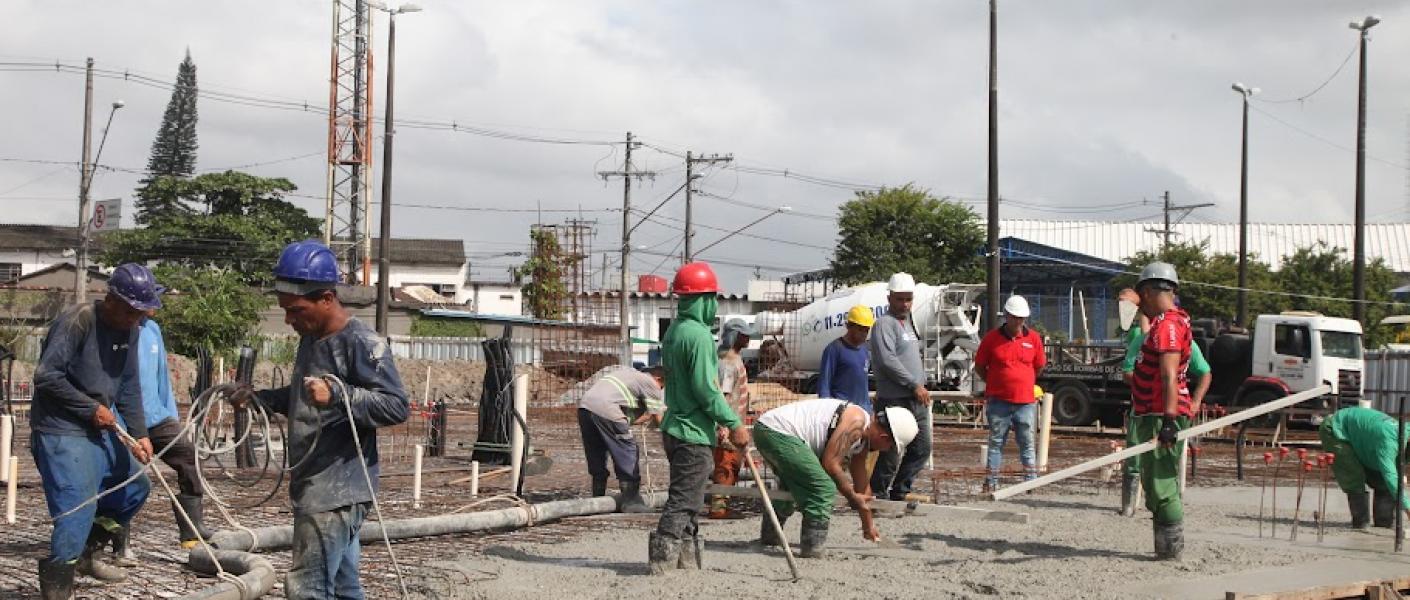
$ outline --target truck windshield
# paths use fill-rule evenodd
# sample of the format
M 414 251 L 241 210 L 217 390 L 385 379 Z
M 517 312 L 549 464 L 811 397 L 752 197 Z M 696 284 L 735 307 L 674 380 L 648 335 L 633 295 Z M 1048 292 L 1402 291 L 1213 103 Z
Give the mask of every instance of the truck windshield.
M 1362 359 L 1361 335 L 1352 332 L 1320 331 L 1323 355 L 1336 358 L 1355 359 Z

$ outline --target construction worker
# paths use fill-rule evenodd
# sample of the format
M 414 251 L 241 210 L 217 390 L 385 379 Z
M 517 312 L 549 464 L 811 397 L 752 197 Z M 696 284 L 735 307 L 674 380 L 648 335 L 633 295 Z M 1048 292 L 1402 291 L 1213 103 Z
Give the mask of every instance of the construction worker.
M 858 305 L 851 308 L 846 315 L 845 328 L 843 335 L 829 343 L 824 349 L 820 362 L 817 389 L 818 397 L 845 400 L 862 408 L 869 413 L 874 412 L 870 396 L 868 375 L 869 359 L 867 344 L 871 329 L 876 320 L 872 309 L 866 306 Z
M 1188 426 L 1192 415 L 1192 400 L 1188 387 L 1187 370 L 1194 344 L 1188 315 L 1176 306 L 1175 297 L 1179 282 L 1174 266 L 1163 262 L 1152 262 L 1145 267 L 1136 286 L 1141 312 L 1151 319 L 1150 329 L 1141 347 L 1141 356 L 1135 366 L 1132 379 L 1133 415 L 1131 426 L 1136 440 L 1158 440 L 1159 447 L 1138 457 L 1140 477 L 1148 508 L 1153 516 L 1153 534 L 1156 558 L 1163 560 L 1178 560 L 1183 550 L 1183 510 L 1179 485 L 1179 465 L 1185 444 L 1176 442 L 1178 432 Z
M 717 370 L 720 389 L 732 409 L 741 416 L 746 425 L 752 423 L 751 399 L 747 371 L 740 352 L 747 347 L 752 337 L 757 336 L 752 327 L 740 319 L 731 319 L 722 326 L 721 331 Z M 715 466 L 710 479 L 715 484 L 734 486 L 738 481 L 742 459 L 739 450 L 728 441 L 728 430 L 722 427 L 716 430 L 716 444 L 713 454 Z M 708 516 L 712 519 L 732 518 L 733 514 L 728 509 L 728 496 L 713 495 Z
M 918 423 L 925 424 L 932 400 L 926 385 L 928 377 L 921 358 L 922 342 L 911 314 L 916 284 L 912 276 L 904 272 L 893 274 L 888 283 L 888 313 L 876 319 L 869 342 L 876 378 L 875 413 L 891 407 L 901 407 L 910 411 Z M 877 495 L 886 495 L 892 500 L 903 500 L 911 490 L 915 477 L 924 466 L 931 452 L 931 431 L 922 425 L 914 442 L 906 445 L 904 456 L 895 448 L 880 453 L 871 479 L 871 488 Z
M 1191 415 L 1198 415 L 1204 398 L 1212 384 L 1211 369 L 1198 344 L 1192 343 L 1190 347 L 1191 355 L 1186 373 L 1189 380 L 1197 382 L 1191 393 Z M 1132 381 L 1136 363 L 1141 355 L 1141 348 L 1152 321 L 1146 315 L 1137 313 L 1129 325 L 1126 337 L 1126 347 L 1123 363 L 1123 378 L 1129 387 Z M 1138 457 L 1123 461 L 1122 502 L 1120 514 L 1130 517 L 1134 515 L 1140 471 Z M 1134 419 L 1134 413 L 1128 413 L 1128 423 L 1125 444 L 1129 447 L 1148 441 L 1136 438 L 1136 428 L 1129 425 Z M 1139 298 L 1133 289 L 1125 288 L 1120 293 L 1121 302 L 1131 302 L 1134 307 L 1139 304 Z
M 293 559 L 285 583 L 285 595 L 291 599 L 364 598 L 358 570 L 360 552 L 359 531 L 375 499 L 379 471 L 376 428 L 400 424 L 408 418 L 409 404 L 388 344 L 363 322 L 350 316 L 340 301 L 335 287 L 340 280 L 336 256 L 326 246 L 312 239 L 289 244 L 282 252 L 274 269 L 274 288 L 287 322 L 300 338 L 289 386 L 255 392 L 246 384 L 232 398 L 237 407 L 251 400 L 288 418 L 288 462 L 292 467 L 289 489 L 293 508 Z
M 1397 503 L 1398 477 L 1396 459 L 1403 447 L 1399 446 L 1397 421 L 1393 417 L 1375 409 L 1351 406 L 1338 411 L 1323 421 L 1319 429 L 1319 436 L 1325 451 L 1336 455 L 1331 468 L 1338 485 L 1346 494 L 1351 513 L 1353 529 L 1365 529 L 1370 522 L 1377 527 L 1393 527 L 1397 506 L 1406 512 L 1407 522 L 1410 522 L 1410 500 L 1403 495 Z M 1374 505 L 1366 490 L 1368 485 L 1374 492 Z M 1410 427 L 1406 428 L 1403 439 L 1410 440 Z
M 1035 388 L 1037 375 L 1047 364 L 1041 336 L 1026 326 L 1026 320 L 1031 314 L 1029 305 L 1022 296 L 1011 295 L 1004 304 L 1005 323 L 983 336 L 975 355 L 973 372 L 985 381 L 986 413 L 989 429 L 987 467 L 988 473 L 982 490 L 986 494 L 997 488 L 1004 446 L 1011 429 L 1014 434 L 1027 481 L 1037 477 L 1037 465 L 1034 449 L 1034 436 L 1037 419 Z
M 664 368 L 657 366 L 644 372 L 628 367 L 612 367 L 580 397 L 578 404 L 578 419 L 594 497 L 606 496 L 608 473 L 606 463 L 610 455 L 621 491 L 621 511 L 629 513 L 651 512 L 640 495 L 639 451 L 631 427 L 653 420 L 659 425 L 663 411 L 662 390 L 664 383 Z M 631 420 L 625 411 L 632 411 Z
M 95 302 L 66 308 L 49 325 L 34 376 L 34 394 L 30 414 L 32 455 L 40 475 L 50 517 L 54 519 L 49 555 L 37 564 L 42 599 L 49 600 L 72 598 L 76 571 L 105 583 L 125 580 L 125 570 L 102 561 L 98 550 L 118 539 L 147 498 L 151 486 L 145 475 L 95 502 L 92 497 L 138 474 L 153 453 L 144 418 L 136 356 L 140 325 L 147 311 L 160 308 L 163 289 L 146 267 L 132 263 L 120 265 L 109 278 L 107 295 Z M 134 444 L 123 443 L 113 409 L 122 415 Z
M 822 398 L 794 402 L 764 413 L 753 427 L 755 445 L 785 490 L 793 499 L 772 501 L 780 526 L 785 523 L 797 507 L 803 514 L 800 557 L 809 558 L 822 557 L 836 494 L 840 491 L 860 518 L 863 538 L 872 541 L 881 539 L 872 515 L 866 459 L 868 450 L 903 449 L 916 435 L 918 428 L 913 415 L 906 408 L 890 407 L 874 416 L 860 407 L 843 400 Z M 767 546 L 780 546 L 785 543 L 766 516 L 761 519 L 760 542 Z
M 699 536 L 697 514 L 702 508 L 706 483 L 711 473 L 716 428 L 722 426 L 729 430 L 728 440 L 743 453 L 750 442 L 749 431 L 726 401 L 717 384 L 717 356 L 710 331 L 717 309 L 718 280 L 710 266 L 702 262 L 693 262 L 682 266 L 675 276 L 671 289 L 678 297 L 678 313 L 663 338 L 662 356 L 666 374 L 665 402 L 666 414 L 662 424 L 663 444 L 670 466 L 669 492 L 657 529 L 649 535 L 648 555 L 650 571 L 658 575 L 675 568 L 696 569 L 700 567 L 702 542 Z

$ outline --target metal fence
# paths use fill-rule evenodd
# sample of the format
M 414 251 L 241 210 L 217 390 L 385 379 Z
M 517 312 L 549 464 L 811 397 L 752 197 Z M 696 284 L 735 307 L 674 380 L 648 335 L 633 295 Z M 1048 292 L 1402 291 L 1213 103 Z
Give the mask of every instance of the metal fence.
M 1378 350 L 1365 352 L 1366 367 L 1363 382 L 1365 398 L 1370 402 L 1371 406 L 1389 414 L 1394 414 L 1398 409 L 1399 399 L 1404 398 L 1410 401 L 1410 352 L 1404 351 Z

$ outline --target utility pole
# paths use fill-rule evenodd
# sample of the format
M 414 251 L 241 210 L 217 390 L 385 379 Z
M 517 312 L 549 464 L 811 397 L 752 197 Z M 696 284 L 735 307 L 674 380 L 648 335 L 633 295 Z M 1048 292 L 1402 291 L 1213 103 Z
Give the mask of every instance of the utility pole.
M 1241 327 L 1247 326 L 1248 320 L 1247 244 L 1248 224 L 1248 148 L 1249 137 L 1248 132 L 1249 98 L 1258 92 L 1258 88 L 1251 88 L 1240 83 L 1234 83 L 1233 89 L 1242 95 L 1242 135 L 1241 158 L 1240 203 L 1238 266 L 1238 286 L 1236 324 Z
M 384 161 L 381 186 L 381 195 L 378 256 L 378 278 L 375 320 L 376 331 L 383 336 L 388 336 L 388 314 L 390 299 L 390 248 L 392 205 L 392 173 L 394 118 L 394 79 L 396 32 L 396 11 L 389 11 L 389 34 L 388 38 L 385 113 L 383 126 L 384 136 Z
M 1376 16 L 1369 16 L 1359 23 L 1353 22 L 1348 26 L 1359 31 L 1360 47 L 1357 117 L 1357 131 L 1355 189 L 1355 213 L 1353 267 L 1353 318 L 1361 322 L 1365 315 L 1365 211 L 1365 152 L 1367 89 L 1367 43 L 1369 30 L 1381 21 Z
M 1170 192 L 1166 191 L 1162 194 L 1163 202 L 1164 228 L 1159 230 L 1149 229 L 1145 231 L 1162 235 L 1163 239 L 1161 250 L 1162 255 L 1169 251 L 1171 244 L 1171 238 L 1179 233 L 1173 230 L 1172 225 L 1177 224 L 1197 208 L 1212 207 L 1214 203 L 1204 203 L 1188 205 L 1175 205 L 1171 203 Z M 1179 213 L 1179 217 L 1172 219 L 1172 214 Z
M 997 108 L 998 104 L 997 69 L 997 0 L 990 0 L 989 79 L 988 180 L 987 275 L 986 295 L 987 299 L 987 308 L 984 315 L 985 330 L 995 327 L 1000 305 L 1000 291 L 999 218 L 998 157 L 998 125 Z
M 719 156 L 717 153 L 709 157 L 695 156 L 692 151 L 687 151 L 686 159 L 685 210 L 685 229 L 683 263 L 692 262 L 694 256 L 693 247 L 693 181 L 701 176 L 694 173 L 694 165 L 698 164 L 711 165 L 717 163 L 727 163 L 733 160 L 732 155 Z
M 605 180 L 615 177 L 621 177 L 624 183 L 623 222 L 620 258 L 621 258 L 619 307 L 620 335 L 622 343 L 621 365 L 626 366 L 632 365 L 632 346 L 628 318 L 628 274 L 630 251 L 630 237 L 632 229 L 630 216 L 631 210 L 631 179 L 654 178 L 655 172 L 634 170 L 631 159 L 633 149 L 641 144 L 634 141 L 632 132 L 627 132 L 626 137 L 624 167 L 619 171 L 599 172 L 599 176 Z
M 93 167 L 90 159 L 92 124 L 94 60 L 90 57 L 86 61 L 84 116 L 82 140 L 82 165 L 80 179 L 80 185 L 78 225 L 78 247 L 76 252 L 75 293 L 76 304 L 84 304 L 87 299 L 86 288 L 87 252 L 89 231 L 88 227 L 90 198 L 90 186 Z

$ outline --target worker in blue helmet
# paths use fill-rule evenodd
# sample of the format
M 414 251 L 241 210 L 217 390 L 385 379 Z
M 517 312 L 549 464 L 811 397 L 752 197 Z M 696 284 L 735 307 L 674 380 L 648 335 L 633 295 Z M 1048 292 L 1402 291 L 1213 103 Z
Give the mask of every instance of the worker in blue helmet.
M 234 394 L 237 407 L 251 400 L 288 417 L 289 463 L 292 467 L 290 493 L 294 510 L 293 559 L 284 587 L 289 600 L 325 598 L 358 599 L 365 597 L 358 576 L 360 529 L 374 500 L 379 473 L 376 428 L 402 424 L 409 415 L 408 399 L 387 343 L 363 322 L 351 316 L 339 301 L 337 258 L 326 246 L 311 239 L 287 245 L 274 268 L 274 288 L 287 322 L 300 337 L 290 386 L 256 392 L 246 386 Z
M 148 496 L 150 485 L 141 470 L 153 453 L 145 424 L 137 360 L 140 326 L 148 311 L 160 308 L 163 289 L 145 266 L 124 263 L 113 272 L 104 298 L 64 309 L 49 325 L 34 376 L 34 394 L 30 410 L 31 448 L 53 523 L 49 555 L 38 563 L 41 597 L 46 600 L 72 597 L 76 572 L 104 582 L 122 581 L 126 576 L 124 569 L 104 562 L 98 550 L 119 539 Z M 121 415 L 133 443 L 125 444 L 117 433 L 119 426 L 114 410 Z M 130 484 L 93 502 L 97 494 L 135 476 Z

